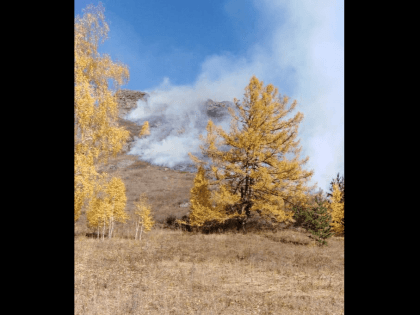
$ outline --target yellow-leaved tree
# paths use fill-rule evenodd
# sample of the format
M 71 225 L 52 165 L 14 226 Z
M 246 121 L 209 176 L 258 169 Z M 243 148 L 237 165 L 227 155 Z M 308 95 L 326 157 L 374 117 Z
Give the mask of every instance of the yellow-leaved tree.
M 212 162 L 209 185 L 215 185 L 217 190 L 213 192 L 212 202 L 225 208 L 227 215 L 238 214 L 238 222 L 245 232 L 245 222 L 256 213 L 275 224 L 282 222 L 294 222 L 292 207 L 307 204 L 307 192 L 314 189 L 316 185 L 309 187 L 305 184 L 311 179 L 314 171 L 306 171 L 301 168 L 309 159 L 299 160 L 300 147 L 298 147 L 299 141 L 294 141 L 297 135 L 298 125 L 303 118 L 303 114 L 299 112 L 292 118 L 285 121 L 284 117 L 296 107 L 296 100 L 287 110 L 288 96 L 277 97 L 278 90 L 270 84 L 264 88 L 262 83 L 254 75 L 245 89 L 245 97 L 242 105 L 234 98 L 234 102 L 239 111 L 241 118 L 237 117 L 232 108 L 228 108 L 232 118 L 230 134 L 225 133 L 221 127 L 216 127 L 210 119 L 207 126 L 206 147 L 200 145 L 203 155 L 211 158 Z M 199 165 L 207 164 L 189 153 L 192 160 Z M 230 147 L 230 151 L 221 151 L 216 148 L 221 144 Z M 288 159 L 285 153 L 294 154 L 294 159 Z M 238 127 L 239 120 L 242 124 L 242 131 Z M 224 138 L 218 142 L 218 137 Z M 202 135 L 199 139 L 204 140 Z
M 143 125 L 139 134 L 139 137 L 141 137 L 145 135 L 150 135 L 150 131 L 148 121 L 146 121 Z
M 339 201 L 345 203 L 345 183 L 344 176 L 341 176 L 340 178 L 340 173 L 337 173 L 337 177 L 330 182 L 330 189 L 329 187 L 330 192 L 327 193 L 327 197 L 332 198 L 332 193 L 334 189 L 333 187 L 335 183 L 336 184 L 337 184 L 341 193 L 342 197 L 341 201 Z
M 106 187 L 106 192 L 109 197 L 109 202 L 111 205 L 110 214 L 108 219 L 109 225 L 108 223 L 109 229 L 109 238 L 111 238 L 114 228 L 114 223 L 117 221 L 124 224 L 129 217 L 125 210 L 127 198 L 126 197 L 126 190 L 123 181 L 119 178 L 113 177 Z
M 113 62 L 108 55 L 99 55 L 97 46 L 106 39 L 109 28 L 104 16 L 104 9 L 100 2 L 97 7 L 90 5 L 85 9 L 83 17 L 76 16 L 74 27 L 74 94 L 74 132 L 75 146 L 74 153 L 75 157 L 74 170 L 75 174 L 74 187 L 75 194 L 74 221 L 78 220 L 83 209 L 85 208 L 90 225 L 96 226 L 98 220 L 107 222 L 112 234 L 113 220 L 119 220 L 124 217 L 121 211 L 125 196 L 125 190 L 121 181 L 116 179 L 110 179 L 107 173 L 99 174 L 96 167 L 102 163 L 107 163 L 110 156 L 115 157 L 121 150 L 129 137 L 129 132 L 123 128 L 118 126 L 118 104 L 116 98 L 116 93 L 121 85 L 128 83 L 129 73 L 127 66 Z
M 228 219 L 239 216 L 238 214 L 226 214 L 226 208 L 221 205 L 223 204 L 216 204 L 211 201 L 211 193 L 208 186 L 208 181 L 206 178 L 204 167 L 199 166 L 198 171 L 194 180 L 194 186 L 190 191 L 191 195 L 190 202 L 189 223 L 181 220 L 177 220 L 177 223 L 199 228 L 203 226 L 204 224 L 214 222 L 222 223 Z M 226 204 L 233 205 L 234 203 L 239 201 L 239 197 L 234 195 L 231 199 L 227 198 L 227 202 L 223 203 Z M 221 194 L 227 194 L 223 186 Z
M 155 223 L 152 218 L 151 213 L 151 207 L 148 203 L 147 201 L 147 197 L 145 193 L 143 193 L 139 198 L 139 202 L 134 204 L 135 205 L 137 209 L 134 213 L 138 216 L 137 219 L 136 224 L 135 239 L 139 239 L 141 242 L 141 238 L 143 230 L 143 228 L 145 232 L 149 232 Z M 140 228 L 140 232 L 139 234 L 139 230 Z
M 101 174 L 101 182 L 103 190 L 94 199 L 93 197 L 92 208 L 87 213 L 88 224 L 92 228 L 97 228 L 99 238 L 99 230 L 102 226 L 102 238 L 104 238 L 105 232 L 105 228 L 108 227 L 108 237 L 111 239 L 114 227 L 116 221 L 123 223 L 128 219 L 128 215 L 125 211 L 126 201 L 125 186 L 121 179 L 115 177 L 110 180 L 107 174 Z
M 331 225 L 332 229 L 335 233 L 336 236 L 344 236 L 344 203 L 342 193 L 340 189 L 338 184 L 334 183 L 330 206 L 331 210 L 332 221 L 330 225 Z
M 94 197 L 89 200 L 89 210 L 86 215 L 89 228 L 95 228 L 96 226 L 97 232 L 97 238 L 99 239 L 100 233 L 100 229 L 102 226 L 102 239 L 104 239 L 105 234 L 105 230 L 109 216 L 110 216 L 112 204 L 109 201 L 109 197 L 105 196 L 105 191 L 98 191 Z M 101 182 L 102 184 L 107 178 L 107 174 L 101 174 L 96 180 L 97 184 Z

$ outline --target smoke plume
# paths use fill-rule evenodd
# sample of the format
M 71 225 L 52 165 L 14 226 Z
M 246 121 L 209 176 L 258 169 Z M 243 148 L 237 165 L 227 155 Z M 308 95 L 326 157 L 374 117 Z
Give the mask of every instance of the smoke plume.
M 299 110 L 305 115 L 299 129 L 298 138 L 302 147 L 301 160 L 309 155 L 309 161 L 303 168 L 315 171 L 311 183 L 317 182 L 319 187 L 327 191 L 331 180 L 339 172 L 343 175 L 344 167 L 344 44 L 343 1 L 289 1 L 260 0 L 251 2 L 255 9 L 256 21 L 262 37 L 259 41 L 248 45 L 248 50 L 240 56 L 229 53 L 225 53 L 209 56 L 202 63 L 200 73 L 193 84 L 184 86 L 172 85 L 167 77 L 156 87 L 145 91 L 150 95 L 147 102 L 139 101 L 138 106 L 127 118 L 140 124 L 148 120 L 151 126 L 151 135 L 143 139 L 138 139 L 130 154 L 140 154 L 140 158 L 153 164 L 181 169 L 191 162 L 188 151 L 201 158 L 199 134 L 207 135 L 205 129 L 208 118 L 204 104 L 209 99 L 218 102 L 225 101 L 232 102 L 234 97 L 242 101 L 245 88 L 253 74 L 266 85 L 270 82 L 279 89 L 280 94 L 290 96 L 291 102 L 296 99 L 298 104 L 292 116 Z M 231 0 L 226 2 L 225 12 L 234 20 L 242 5 L 242 1 Z M 229 132 L 230 115 L 226 115 L 214 123 Z

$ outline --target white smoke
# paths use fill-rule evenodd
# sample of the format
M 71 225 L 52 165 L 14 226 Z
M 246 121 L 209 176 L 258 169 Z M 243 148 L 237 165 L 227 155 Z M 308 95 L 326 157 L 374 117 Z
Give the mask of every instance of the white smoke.
M 196 171 L 188 154 L 190 152 L 201 159 L 203 158 L 199 145 L 204 143 L 200 141 L 199 136 L 201 134 L 205 137 L 207 134 L 206 128 L 208 120 L 211 119 L 217 126 L 221 126 L 225 130 L 229 130 L 229 126 L 231 118 L 228 114 L 219 119 L 208 116 L 205 104 L 209 99 L 216 101 L 223 100 L 215 93 L 211 93 L 209 86 L 203 89 L 187 87 L 177 87 L 175 88 L 170 86 L 169 79 L 165 78 L 164 83 L 153 91 L 145 91 L 148 95 L 147 99 L 137 101 L 137 108 L 128 114 L 127 119 L 142 125 L 145 121 L 149 121 L 150 131 L 150 135 L 137 140 L 129 154 L 139 155 L 141 159 L 156 165 L 185 170 Z M 233 109 L 233 103 L 231 105 Z

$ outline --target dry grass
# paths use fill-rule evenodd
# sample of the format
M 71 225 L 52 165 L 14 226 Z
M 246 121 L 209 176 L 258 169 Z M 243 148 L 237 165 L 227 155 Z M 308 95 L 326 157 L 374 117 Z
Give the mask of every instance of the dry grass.
M 75 314 L 317 314 L 344 314 L 344 241 L 334 236 L 326 247 L 312 246 L 301 233 L 288 230 L 275 233 L 221 234 L 204 235 L 170 230 L 155 229 L 144 236 L 141 242 L 135 240 L 114 238 L 109 240 L 101 241 L 80 236 L 75 238 Z
M 179 218 L 188 213 L 188 209 L 179 207 L 180 203 L 189 202 L 190 190 L 193 186 L 195 174 L 188 173 L 172 170 L 168 168 L 151 165 L 149 162 L 137 161 L 138 157 L 124 154 L 112 159 L 106 167 L 100 168 L 101 171 L 105 171 L 111 175 L 120 177 L 123 181 L 126 187 L 127 204 L 126 209 L 127 213 L 132 217 L 126 224 L 116 224 L 115 231 L 115 236 L 126 237 L 131 237 L 134 233 L 135 226 L 134 221 L 134 213 L 135 209 L 134 202 L 137 201 L 141 193 L 147 193 L 148 200 L 151 205 L 154 219 L 158 224 L 158 226 L 162 226 L 165 219 L 170 215 L 174 215 Z M 83 212 L 80 219 L 75 225 L 75 232 L 78 236 L 94 231 L 87 229 L 85 216 Z

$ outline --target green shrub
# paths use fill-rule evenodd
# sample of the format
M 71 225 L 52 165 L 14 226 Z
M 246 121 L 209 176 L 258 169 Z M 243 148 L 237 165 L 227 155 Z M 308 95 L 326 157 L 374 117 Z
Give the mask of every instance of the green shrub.
M 164 220 L 167 222 L 165 222 L 167 226 L 173 228 L 176 220 L 176 216 L 172 215 L 170 215 Z
M 330 224 L 332 219 L 331 215 L 329 213 L 327 208 L 323 206 L 324 202 L 320 203 L 317 198 L 316 200 L 317 206 L 305 208 L 306 207 L 295 207 L 293 210 L 295 214 L 294 217 L 297 223 L 298 223 L 316 237 L 316 241 L 321 245 L 326 245 L 327 243 L 325 240 L 333 235 Z

